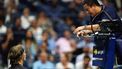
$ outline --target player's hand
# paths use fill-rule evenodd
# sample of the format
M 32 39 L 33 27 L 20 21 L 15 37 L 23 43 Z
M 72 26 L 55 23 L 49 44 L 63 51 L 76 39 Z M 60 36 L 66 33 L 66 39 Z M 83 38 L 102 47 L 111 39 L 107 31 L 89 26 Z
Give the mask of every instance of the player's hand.
M 77 37 L 82 37 L 80 36 L 84 37 L 88 36 L 90 32 L 91 33 L 93 31 L 90 30 L 82 30 L 76 33 L 77 35 Z
M 76 34 L 82 30 L 84 30 L 84 26 L 79 26 L 81 27 L 77 27 L 74 31 L 74 34 Z

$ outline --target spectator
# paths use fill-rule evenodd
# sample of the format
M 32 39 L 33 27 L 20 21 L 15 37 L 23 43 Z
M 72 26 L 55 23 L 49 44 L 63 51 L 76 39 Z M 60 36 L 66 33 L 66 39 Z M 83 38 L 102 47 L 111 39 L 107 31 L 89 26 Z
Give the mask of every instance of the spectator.
M 2 16 L 0 16 L 0 45 L 2 40 L 3 40 L 3 38 L 5 35 L 7 31 L 7 28 L 4 24 L 4 17 Z
M 0 51 L 2 56 L 2 63 L 3 67 L 6 67 L 7 65 L 7 58 L 8 52 L 12 46 L 16 45 L 16 41 L 14 41 L 13 32 L 10 28 L 7 30 L 7 32 L 2 41 L 0 45 L 1 49 L 0 47 Z
M 85 0 L 74 0 L 74 1 L 76 5 L 76 10 L 78 13 L 81 9 L 84 10 L 83 5 L 82 5 L 84 1 Z
M 34 39 L 33 35 L 31 31 L 27 31 L 25 37 L 25 38 L 29 38 Z
M 24 66 L 28 69 L 32 68 L 32 65 L 34 61 L 37 51 L 37 46 L 34 40 L 35 39 L 30 38 L 26 38 L 23 42 L 22 45 L 24 46 L 27 57 L 25 58 L 27 58 L 24 64 Z
M 93 68 L 94 69 L 96 68 L 96 66 L 92 66 L 93 53 L 92 55 L 91 51 L 92 53 L 92 48 L 90 48 L 94 46 L 90 45 L 92 46 L 90 47 L 87 45 L 86 44 L 84 48 L 83 46 L 83 53 L 77 56 L 76 59 L 76 64 L 83 61 L 84 59 L 85 54 L 86 55 L 90 57 L 91 61 L 90 59 L 89 66 L 90 64 Z
M 70 42 L 71 48 L 72 46 L 72 50 L 71 55 L 72 53 L 71 61 L 74 65 L 75 63 L 76 59 L 76 55 L 77 57 L 80 53 L 81 55 L 82 49 L 77 49 L 77 43 L 75 39 L 71 39 Z
M 3 0 L 5 1 L 5 5 L 4 5 L 6 9 L 5 20 L 5 25 L 8 27 L 12 27 L 13 25 L 14 17 L 18 15 L 19 15 L 18 8 L 17 6 L 18 0 L 10 0 L 12 1 L 8 0 Z
M 74 69 L 74 65 L 70 62 L 69 63 L 69 59 L 68 55 L 64 54 L 61 54 L 60 58 L 60 62 L 56 64 L 56 69 Z
M 31 20 L 32 20 L 36 17 L 30 15 L 30 10 L 27 6 L 25 9 L 24 7 L 23 14 L 21 17 L 21 21 L 22 21 L 21 25 L 23 29 L 28 29 L 30 27 L 31 23 L 30 24 Z
M 31 28 L 30 26 L 29 31 L 31 31 L 33 35 L 33 36 L 37 43 L 42 40 L 40 39 L 43 37 L 41 37 L 43 30 L 40 26 L 39 28 L 39 25 L 38 25 L 36 20 L 32 20 L 31 23 Z
M 83 61 L 83 57 L 86 55 L 90 56 L 91 59 L 93 55 L 93 54 L 90 53 L 90 48 L 88 47 L 83 47 L 83 53 L 77 56 L 76 59 L 76 63 Z M 91 66 L 92 65 L 92 61 L 90 61 Z
M 76 3 L 75 5 L 74 1 L 70 2 L 69 3 L 65 8 L 63 11 L 63 16 L 70 16 L 74 18 L 75 16 L 76 18 L 77 13 L 78 13 L 76 9 Z
M 44 41 L 41 45 L 41 47 L 40 45 L 38 49 L 40 49 L 37 51 L 43 52 L 47 52 L 45 53 L 51 54 L 51 53 L 48 49 L 48 44 L 45 42 Z
M 46 13 L 50 16 L 53 21 L 58 21 L 60 19 L 62 12 L 64 8 L 61 6 L 60 5 L 58 1 L 59 0 L 50 0 L 51 2 L 50 7 L 49 5 L 49 9 L 46 10 Z
M 88 16 L 88 15 L 85 11 L 81 10 L 80 10 L 78 15 L 78 19 L 77 22 L 78 20 L 78 25 L 82 25 L 80 26 L 84 25 L 88 25 L 90 21 L 90 16 Z
M 56 40 L 56 35 L 54 31 L 50 29 L 48 30 L 43 31 L 42 35 L 41 36 L 42 38 L 40 39 L 42 40 L 37 43 L 39 45 L 37 46 L 41 46 L 44 42 L 45 44 L 46 42 L 47 50 L 50 51 L 50 53 L 53 53 L 56 46 L 55 42 L 56 44 L 55 38 Z
M 56 45 L 57 33 L 52 29 L 48 29 L 50 36 L 49 37 L 48 44 L 48 48 L 52 53 L 52 55 L 55 49 Z
M 74 24 L 74 22 L 72 17 L 68 16 L 65 18 L 65 24 L 66 24 L 68 28 L 65 29 L 69 30 L 68 29 L 72 31 L 74 30 L 74 26 L 73 28 Z
M 55 55 L 49 55 L 49 61 L 55 64 L 56 62 L 54 56 Z
M 33 4 L 36 8 L 38 10 L 36 11 L 41 11 L 41 10 L 45 11 L 49 9 L 47 2 L 47 0 L 35 0 Z
M 89 64 L 91 60 L 91 58 L 89 56 L 85 55 L 82 62 L 80 62 L 76 63 L 76 69 L 91 69 L 95 69 L 91 67 L 93 66 L 89 65 Z
M 71 39 L 70 41 L 71 49 L 72 47 L 72 52 L 76 50 L 77 46 L 77 43 L 75 39 Z
M 42 40 L 38 42 L 39 47 L 43 42 L 44 42 L 48 44 L 49 34 L 50 33 L 46 30 L 41 33 L 43 34 L 39 36 L 43 37 L 40 39 Z
M 19 42 L 20 44 L 21 42 L 25 37 L 26 30 L 21 27 L 21 21 L 20 17 L 16 17 L 15 21 L 13 22 L 15 22 L 13 28 L 12 26 L 13 35 L 15 39 L 14 39 L 18 45 Z
M 83 3 L 84 0 L 75 0 L 75 3 L 79 4 Z
M 4 24 L 3 22 L 4 22 L 3 18 L 0 18 L 0 34 L 6 34 L 7 30 L 7 28 Z
M 59 38 L 56 43 L 56 47 L 57 47 L 59 51 L 57 51 L 61 54 L 62 53 L 71 52 L 72 50 L 70 43 L 70 41 L 69 41 L 71 38 L 71 32 L 69 30 L 65 30 L 64 32 L 64 36 Z
M 62 36 L 65 29 L 68 28 L 66 24 L 65 24 L 63 20 L 60 21 L 56 24 L 55 29 L 56 33 L 58 33 L 58 37 L 61 37 Z M 60 28 L 61 26 L 62 28 L 63 29 Z
M 84 36 L 83 40 L 78 43 L 77 47 L 80 48 L 86 47 L 86 46 L 91 48 L 96 45 L 95 44 L 93 41 L 93 38 L 85 37 Z
M 82 42 L 78 44 L 79 47 L 80 45 L 83 50 L 83 53 L 77 56 L 76 59 L 76 63 L 82 61 L 83 61 L 84 54 L 85 55 L 89 55 L 91 59 L 93 54 L 91 53 L 93 46 L 94 46 L 96 45 L 92 42 L 92 38 L 85 37 L 87 38 L 83 38 Z M 92 65 L 92 61 L 90 61 L 91 66 Z
M 45 52 L 41 52 L 39 56 L 39 60 L 35 62 L 34 61 L 33 68 L 34 69 L 55 69 L 54 64 L 49 61 L 48 60 L 48 54 Z
M 61 37 L 62 36 L 64 31 L 67 30 L 73 31 L 72 30 L 75 28 L 73 27 L 74 23 L 73 20 L 70 16 L 66 16 L 64 19 L 64 21 L 60 22 L 56 25 L 56 31 L 60 36 L 58 37 Z M 62 25 L 62 29 L 60 28 Z
M 6 7 L 11 4 L 15 5 L 17 7 L 19 4 L 19 0 L 14 0 L 8 1 L 10 0 L 4 0 L 4 7 Z
M 39 26 L 44 30 L 46 30 L 51 27 L 52 29 L 52 24 L 51 20 L 47 17 L 44 11 L 40 11 L 37 17 L 37 21 L 38 25 Z

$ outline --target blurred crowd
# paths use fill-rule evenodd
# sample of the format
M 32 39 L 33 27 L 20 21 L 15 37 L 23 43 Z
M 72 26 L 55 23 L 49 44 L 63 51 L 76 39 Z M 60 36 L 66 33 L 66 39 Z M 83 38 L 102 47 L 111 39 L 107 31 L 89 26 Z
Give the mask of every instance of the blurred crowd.
M 24 62 L 24 66 L 28 69 L 97 69 L 97 67 L 93 66 L 92 65 L 92 47 L 95 46 L 94 41 L 93 43 L 93 38 L 83 37 L 85 38 L 78 38 L 73 34 L 73 30 L 78 26 L 84 25 L 88 25 L 90 21 L 90 17 L 88 13 L 86 12 L 81 3 L 82 0 L 0 0 L 0 69 L 3 69 L 8 66 L 7 57 L 8 52 L 10 48 L 18 44 L 22 44 L 24 49 L 25 49 L 27 57 L 26 56 L 26 61 Z M 101 0 L 105 6 L 112 6 L 114 5 L 120 17 L 122 16 L 122 0 Z

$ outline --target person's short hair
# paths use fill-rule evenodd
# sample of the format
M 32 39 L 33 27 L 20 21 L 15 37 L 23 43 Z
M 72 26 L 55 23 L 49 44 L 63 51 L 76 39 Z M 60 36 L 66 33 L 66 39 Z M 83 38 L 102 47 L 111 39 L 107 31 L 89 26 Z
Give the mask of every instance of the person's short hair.
M 90 56 L 86 55 L 84 56 L 84 60 L 87 59 L 90 61 L 91 60 Z
M 44 51 L 43 51 L 39 53 L 39 57 L 43 55 L 46 55 L 48 58 L 48 53 Z
M 22 45 L 17 45 L 15 46 L 14 46 L 10 49 L 8 54 L 8 58 L 10 61 L 10 63 L 11 65 L 18 64 L 18 61 L 22 60 L 21 59 L 22 54 L 24 53 L 24 48 L 23 50 Z
M 92 5 L 100 6 L 99 2 L 96 0 L 84 0 L 83 5 L 87 4 L 89 6 L 94 6 Z
M 63 56 L 68 60 L 66 61 L 70 61 L 69 56 L 69 54 L 68 53 L 64 53 L 59 56 L 61 57 L 59 58 L 63 58 L 61 56 Z

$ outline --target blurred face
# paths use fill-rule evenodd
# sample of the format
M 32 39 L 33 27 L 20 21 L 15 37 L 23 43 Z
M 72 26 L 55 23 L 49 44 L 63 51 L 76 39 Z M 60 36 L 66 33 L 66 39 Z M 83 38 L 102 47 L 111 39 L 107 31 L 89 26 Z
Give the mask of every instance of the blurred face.
M 32 36 L 32 32 L 28 31 L 27 30 L 26 37 L 27 37 L 31 38 Z
M 83 52 L 87 54 L 90 53 L 90 48 L 88 47 L 84 47 L 83 50 Z
M 39 18 L 46 18 L 46 16 L 44 12 L 43 11 L 39 13 Z
M 74 0 L 76 4 L 80 4 L 85 0 Z
M 48 32 L 44 32 L 42 35 L 42 39 L 43 41 L 47 41 L 48 39 Z
M 72 19 L 69 17 L 66 18 L 66 22 L 68 25 L 72 25 L 73 23 Z
M 40 55 L 40 59 L 42 63 L 45 63 L 47 61 L 47 57 L 48 57 L 46 53 L 41 53 Z
M 32 40 L 31 39 L 27 39 L 26 41 L 26 45 L 25 45 L 28 50 L 31 46 L 30 44 L 32 44 Z
M 17 18 L 16 20 L 16 24 L 17 28 L 19 26 L 21 26 L 21 22 L 20 18 Z
M 41 50 L 44 51 L 48 50 L 47 49 L 47 45 L 44 41 L 41 46 Z
M 49 59 L 51 62 L 54 62 L 54 57 L 52 56 L 50 56 Z
M 70 31 L 66 30 L 64 33 L 64 37 L 69 38 L 70 38 L 71 34 Z
M 29 8 L 25 8 L 23 12 L 24 16 L 28 16 L 30 13 L 30 12 Z
M 84 61 L 84 65 L 89 65 L 90 59 L 89 58 L 85 58 Z
M 63 54 L 62 54 L 60 58 L 61 63 L 65 64 L 68 60 L 66 56 Z
M 86 13 L 85 12 L 81 10 L 79 14 L 78 13 L 78 18 L 81 19 L 83 19 L 86 15 Z
M 37 27 L 37 23 L 36 20 L 34 20 L 31 22 L 31 26 L 35 28 Z

